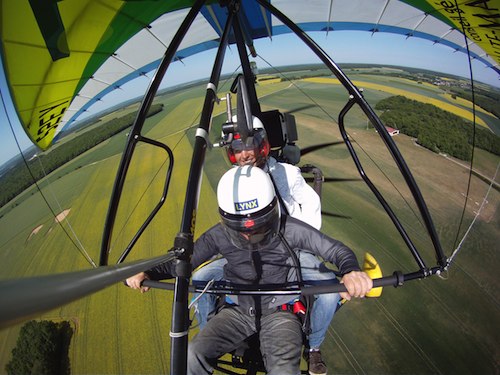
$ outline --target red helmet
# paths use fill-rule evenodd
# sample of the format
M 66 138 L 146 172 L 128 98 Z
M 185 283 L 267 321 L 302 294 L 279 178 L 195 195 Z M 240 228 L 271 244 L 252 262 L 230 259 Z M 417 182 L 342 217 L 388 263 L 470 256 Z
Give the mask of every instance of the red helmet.
M 237 164 L 237 160 L 235 154 L 244 150 L 255 150 L 256 166 L 262 166 L 268 158 L 270 147 L 266 132 L 261 121 L 257 117 L 253 116 L 253 128 L 254 132 L 252 136 L 247 137 L 246 141 L 242 140 L 239 133 L 235 133 L 232 141 L 227 148 L 228 158 L 232 164 Z

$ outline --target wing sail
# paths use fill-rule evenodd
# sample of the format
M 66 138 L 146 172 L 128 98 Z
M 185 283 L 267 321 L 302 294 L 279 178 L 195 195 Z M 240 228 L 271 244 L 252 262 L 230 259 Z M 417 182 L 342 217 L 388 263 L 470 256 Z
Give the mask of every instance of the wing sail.
M 153 71 L 158 65 L 177 28 L 194 1 L 190 0 L 164 1 L 75 0 L 43 2 L 31 1 L 5 1 L 1 3 L 1 56 L 10 91 L 21 123 L 32 142 L 43 150 L 48 149 L 61 129 L 70 124 L 93 104 L 128 81 Z M 498 72 L 500 59 L 500 13 L 497 1 L 490 0 L 467 2 L 408 0 L 400 1 L 372 0 L 353 0 L 348 3 L 342 0 L 317 0 L 305 9 L 301 0 L 273 0 L 272 4 L 286 14 L 305 31 L 360 30 L 373 33 L 386 32 L 421 38 L 464 52 L 469 51 L 471 56 Z M 193 25 L 193 30 L 182 43 L 176 56 L 177 60 L 217 46 L 227 14 L 215 1 L 208 1 Z M 251 16 L 243 20 L 247 45 L 254 39 L 269 37 L 290 32 L 286 27 L 255 1 L 246 1 L 241 4 Z M 469 38 L 469 43 L 465 43 L 464 34 Z

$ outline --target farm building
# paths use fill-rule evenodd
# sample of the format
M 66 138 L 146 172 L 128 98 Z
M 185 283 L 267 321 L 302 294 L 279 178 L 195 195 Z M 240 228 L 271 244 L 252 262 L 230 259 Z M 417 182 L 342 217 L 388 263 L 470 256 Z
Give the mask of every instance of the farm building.
M 390 136 L 394 136 L 399 134 L 401 132 L 397 129 L 395 129 L 391 127 L 385 126 L 387 127 L 385 127 Z

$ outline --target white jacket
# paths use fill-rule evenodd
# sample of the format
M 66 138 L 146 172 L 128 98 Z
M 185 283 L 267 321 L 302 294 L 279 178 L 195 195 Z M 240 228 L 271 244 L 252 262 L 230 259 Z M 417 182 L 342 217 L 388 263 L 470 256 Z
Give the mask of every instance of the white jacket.
M 320 198 L 311 186 L 307 184 L 301 173 L 299 168 L 290 164 L 278 162 L 270 156 L 265 166 L 263 169 L 271 174 L 277 189 L 290 215 L 310 225 L 319 230 L 321 227 L 321 205 Z

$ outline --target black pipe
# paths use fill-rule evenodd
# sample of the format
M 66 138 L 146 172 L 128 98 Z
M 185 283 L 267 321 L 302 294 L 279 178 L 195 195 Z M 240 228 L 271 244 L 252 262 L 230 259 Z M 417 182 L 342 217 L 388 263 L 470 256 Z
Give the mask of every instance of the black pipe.
M 126 147 L 122 156 L 116 177 L 106 219 L 101 247 L 100 259 L 99 264 L 105 266 L 108 262 L 109 250 L 111 243 L 112 233 L 117 214 L 118 206 L 123 189 L 127 172 L 130 165 L 131 159 L 137 143 L 148 112 L 165 73 L 174 57 L 179 46 L 192 23 L 206 0 L 197 0 L 190 10 L 168 47 L 160 64 L 148 88 L 128 137 Z
M 236 295 L 295 295 L 299 294 L 308 295 L 312 295 L 330 293 L 338 293 L 347 291 L 343 283 L 334 283 L 318 285 L 307 284 L 303 286 L 297 285 L 297 283 L 290 283 L 289 286 L 277 285 L 237 285 L 228 283 L 224 281 L 220 281 L 214 283 L 210 288 L 206 289 L 206 283 L 199 283 L 195 286 L 193 285 L 189 286 L 189 291 L 193 293 L 200 293 Z M 420 271 L 407 274 L 399 272 L 395 272 L 390 276 L 373 279 L 373 288 L 388 286 L 398 287 L 403 286 L 405 281 L 420 279 L 427 277 L 430 274 Z M 142 284 L 144 286 L 165 290 L 174 290 L 175 284 L 168 282 L 149 280 L 144 280 Z
M 313 179 L 313 188 L 320 198 L 322 197 L 322 185 L 324 181 L 324 177 L 322 173 L 321 169 L 311 164 L 306 164 L 302 166 L 301 165 L 300 169 L 302 173 L 309 173 L 313 174 L 314 178 Z
M 243 35 L 242 26 L 242 22 L 239 21 L 241 17 L 238 12 L 238 17 L 235 17 L 233 29 L 234 33 L 239 56 L 243 73 L 243 77 L 245 82 L 248 95 L 250 101 L 250 105 L 251 113 L 256 116 L 260 116 L 261 110 L 256 91 L 255 86 L 255 77 L 250 65 L 247 51 L 245 45 L 245 40 Z M 249 124 L 249 128 L 252 123 Z
M 137 241 L 163 205 L 166 199 L 173 169 L 174 159 L 173 153 L 170 148 L 162 143 L 156 141 L 151 139 L 140 136 L 140 141 L 151 144 L 152 145 L 164 149 L 167 153 L 169 160 L 169 165 L 167 170 L 165 182 L 163 191 L 159 201 L 139 229 L 132 239 L 129 244 L 122 253 L 117 262 L 118 264 L 123 262 L 130 252 Z
M 159 257 L 125 264 L 94 268 L 89 270 L 52 275 L 0 281 L 0 329 L 26 320 L 42 313 L 89 295 L 136 274 L 173 259 L 173 252 Z
M 443 252 L 434 224 L 422 195 L 407 165 L 394 142 L 386 130 L 381 121 L 357 88 L 349 79 L 335 62 L 323 51 L 319 45 L 297 25 L 266 0 L 256 0 L 260 5 L 269 11 L 299 37 L 318 57 L 340 81 L 367 116 L 378 131 L 391 154 L 406 182 L 410 190 L 419 209 L 434 247 L 438 264 L 442 267 L 446 267 L 446 257 Z
M 383 196 L 369 178 L 366 174 L 348 137 L 344 124 L 344 117 L 354 104 L 354 100 L 351 98 L 340 112 L 339 117 L 339 129 L 350 154 L 360 175 L 364 181 L 378 200 L 390 218 L 406 244 L 417 263 L 418 267 L 422 270 L 427 268 L 424 262 L 415 246 L 397 217 Z
M 178 259 L 176 279 L 172 314 L 171 339 L 171 375 L 184 375 L 187 370 L 187 353 L 189 321 L 188 299 L 189 295 L 189 280 L 191 275 L 190 262 L 193 249 L 193 240 L 201 179 L 210 126 L 214 103 L 218 100 L 216 91 L 219 80 L 225 53 L 234 16 L 234 10 L 230 9 L 224 31 L 218 49 L 207 90 L 199 126 L 196 132 L 196 137 L 189 174 L 180 231 L 175 240 L 174 248 L 182 249 L 183 253 Z

